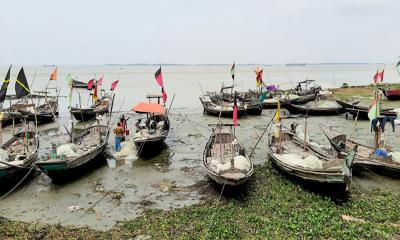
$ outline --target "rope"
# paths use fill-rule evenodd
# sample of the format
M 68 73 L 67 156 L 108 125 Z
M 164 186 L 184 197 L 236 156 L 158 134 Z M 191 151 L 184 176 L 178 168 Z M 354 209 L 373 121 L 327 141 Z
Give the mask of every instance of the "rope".
M 221 191 L 219 198 L 219 201 L 221 201 L 222 196 L 226 183 L 227 179 L 226 177 Z
M 274 113 L 272 118 L 267 125 L 267 126 L 264 130 L 262 134 L 256 143 L 251 152 L 249 156 L 250 159 L 252 155 L 253 154 L 255 149 L 262 138 L 272 122 L 275 117 L 275 116 L 278 111 L 277 109 L 275 112 L 276 113 Z
M 26 179 L 35 167 L 36 166 L 32 166 L 30 170 L 28 172 L 15 186 L 2 196 L 1 195 L 0 201 L 7 197 L 10 194 Z

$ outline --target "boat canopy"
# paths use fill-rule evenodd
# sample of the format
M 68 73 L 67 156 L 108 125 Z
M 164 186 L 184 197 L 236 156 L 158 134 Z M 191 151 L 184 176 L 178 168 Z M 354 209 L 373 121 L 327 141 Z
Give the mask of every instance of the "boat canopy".
M 131 111 L 134 111 L 138 113 L 152 113 L 160 115 L 164 115 L 165 114 L 165 110 L 163 106 L 163 105 L 155 103 L 150 103 L 140 102 L 140 103 L 131 109 Z

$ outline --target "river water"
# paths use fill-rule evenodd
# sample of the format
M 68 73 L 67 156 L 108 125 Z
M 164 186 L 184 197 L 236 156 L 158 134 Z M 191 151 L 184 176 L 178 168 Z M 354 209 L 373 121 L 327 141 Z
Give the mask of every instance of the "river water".
M 203 150 L 211 130 L 206 125 L 217 122 L 216 118 L 203 115 L 202 107 L 198 97 L 205 91 L 218 90 L 223 83 L 227 85 L 232 83 L 230 77 L 230 65 L 199 65 L 191 66 L 169 65 L 163 67 L 162 71 L 169 102 L 175 96 L 171 112 L 171 130 L 166 142 L 166 148 L 158 155 L 149 159 L 139 158 L 129 165 L 122 161 L 118 161 L 116 168 L 110 168 L 107 161 L 78 179 L 63 185 L 55 185 L 43 174 L 32 178 L 8 197 L 0 202 L 0 215 L 12 219 L 26 221 L 37 221 L 57 224 L 87 226 L 99 229 L 106 229 L 115 225 L 117 221 L 136 218 L 146 207 L 169 209 L 199 202 L 206 198 L 215 197 L 219 194 L 211 187 L 201 166 Z M 65 79 L 68 73 L 84 82 L 95 76 L 104 75 L 103 89 L 108 90 L 112 81 L 121 79 L 117 87 L 114 111 L 120 110 L 132 118 L 127 125 L 132 128 L 136 115 L 128 111 L 137 103 L 145 100 L 145 94 L 161 92 L 154 79 L 154 73 L 159 66 L 58 66 L 58 81 L 51 82 L 49 86 L 61 88 L 60 109 L 60 118 L 54 123 L 40 126 L 40 138 L 41 144 L 40 157 L 45 157 L 50 151 L 51 143 L 65 141 L 63 126 L 69 119 L 67 108 L 67 84 Z M 293 83 L 307 79 L 315 79 L 323 87 L 337 87 L 345 83 L 352 85 L 363 85 L 371 83 L 374 72 L 383 65 L 371 64 L 328 64 L 322 65 L 290 66 L 282 65 L 264 66 L 264 81 L 279 85 L 283 89 L 291 88 Z M 336 126 L 337 131 L 350 133 L 364 143 L 372 145 L 373 135 L 369 129 L 369 122 L 358 122 L 356 128 L 352 120 L 346 120 L 343 115 L 330 117 L 309 117 L 309 135 L 323 144 L 329 144 L 318 128 L 317 123 Z M 247 149 L 251 149 L 262 133 L 275 110 L 264 110 L 262 116 L 248 116 L 239 120 L 240 125 L 236 131 L 238 137 Z M 400 186 L 397 180 L 371 173 L 366 173 L 353 179 L 355 183 L 363 192 L 376 188 L 386 191 L 400 192 Z M 34 78 L 32 89 L 39 90 L 46 86 L 52 68 L 43 66 L 26 66 L 25 71 L 30 84 Z M 237 65 L 235 83 L 238 90 L 254 89 L 255 83 L 254 65 Z M 264 137 L 256 148 L 253 160 L 255 164 L 261 164 L 267 161 L 266 137 Z M 386 64 L 385 69 L 385 82 L 399 82 L 399 78 L 392 64 Z M 388 142 L 395 150 L 400 151 L 399 133 L 388 131 Z M 113 150 L 113 138 L 110 141 L 106 156 L 109 161 Z M 12 83 L 18 74 L 19 66 L 13 66 Z M 79 95 L 74 93 L 72 101 L 73 106 L 78 103 Z M 87 94 L 81 90 L 81 101 L 88 101 Z M 6 74 L 8 66 L 0 66 L 0 73 Z M 8 127 L 3 130 L 5 137 L 12 130 Z M 299 123 L 304 124 L 304 119 L 297 119 Z M 11 82 L 10 93 L 14 91 Z M 288 125 L 293 120 L 286 120 Z M 226 123 L 232 119 L 224 119 Z

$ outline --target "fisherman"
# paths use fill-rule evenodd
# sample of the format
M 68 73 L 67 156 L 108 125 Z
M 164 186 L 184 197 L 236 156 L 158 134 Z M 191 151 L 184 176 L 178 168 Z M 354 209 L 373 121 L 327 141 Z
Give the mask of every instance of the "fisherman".
M 142 127 L 141 126 L 141 119 L 138 119 L 135 125 L 136 127 L 136 132 L 139 132 L 140 131 Z
M 125 133 L 126 135 L 128 131 L 127 128 L 127 121 L 124 116 L 125 115 L 121 115 L 120 120 L 120 124 L 122 128 L 124 133 L 123 132 L 123 137 L 122 141 L 125 141 Z
M 124 135 L 124 131 L 122 127 L 120 121 L 119 123 L 118 121 L 117 126 L 114 130 L 115 138 L 115 148 L 117 152 L 119 152 L 121 148 L 121 142 L 123 141 Z

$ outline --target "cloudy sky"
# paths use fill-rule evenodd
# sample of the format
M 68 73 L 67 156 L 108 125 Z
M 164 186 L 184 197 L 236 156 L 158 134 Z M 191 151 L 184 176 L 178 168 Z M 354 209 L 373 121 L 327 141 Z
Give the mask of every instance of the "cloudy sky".
M 396 62 L 400 53 L 400 1 L 396 0 L 229 0 L 141 0 L 112 0 L 107 1 L 99 0 L 15 0 L 2 2 L 0 10 L 0 64 L 94 64 L 117 63 L 185 63 L 189 64 L 204 63 L 262 63 L 267 64 L 301 62 L 313 63 L 330 62 Z

